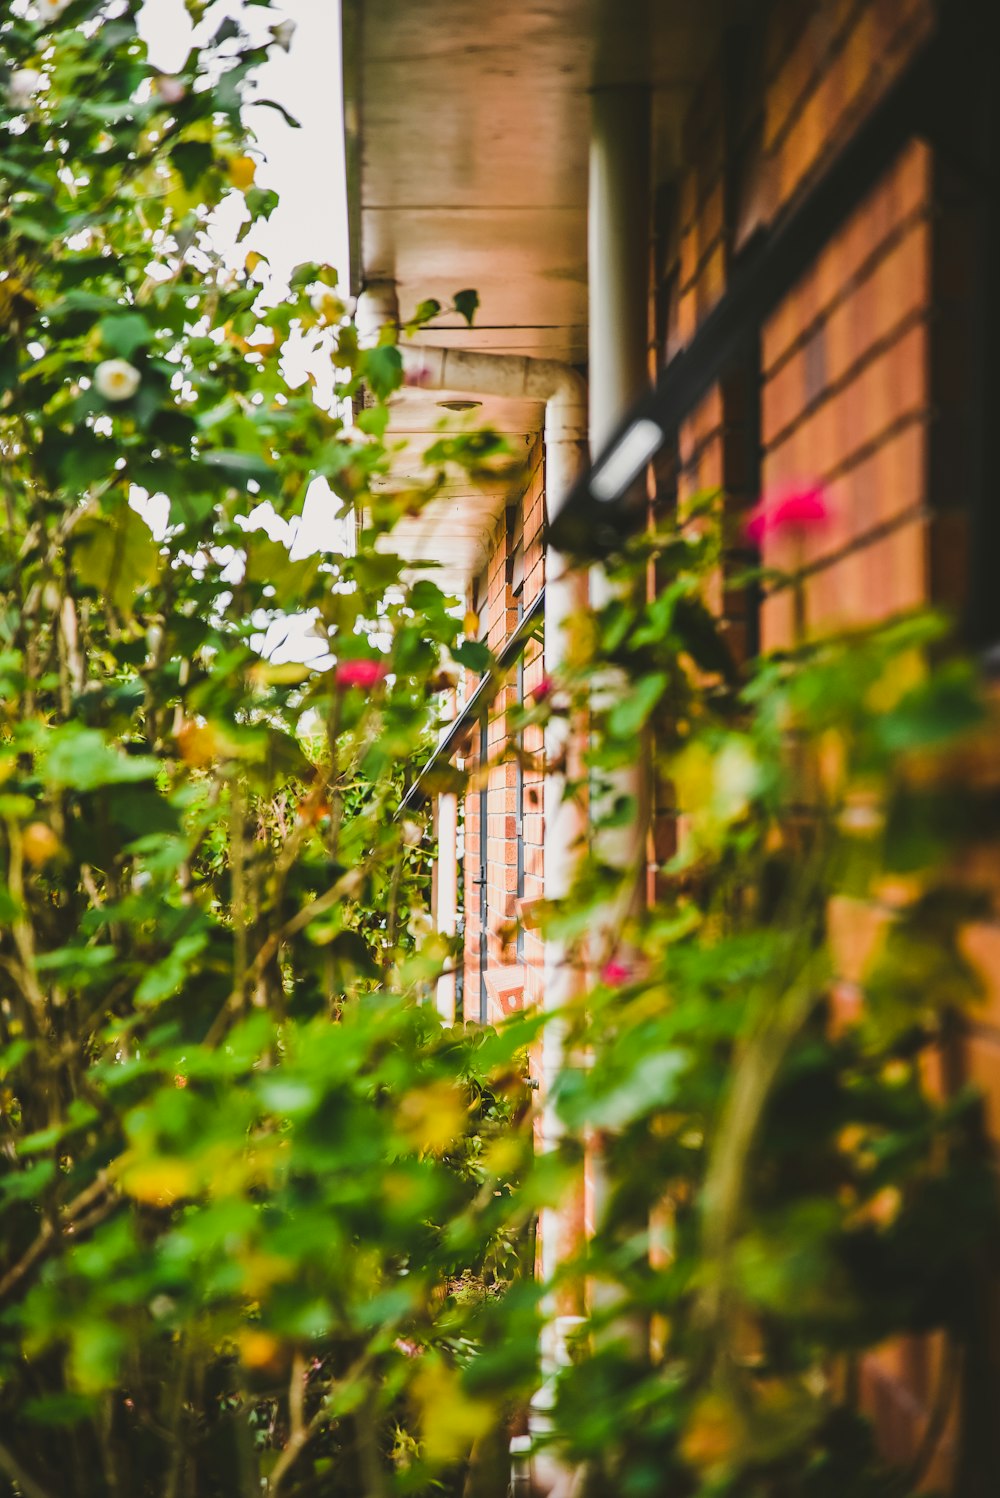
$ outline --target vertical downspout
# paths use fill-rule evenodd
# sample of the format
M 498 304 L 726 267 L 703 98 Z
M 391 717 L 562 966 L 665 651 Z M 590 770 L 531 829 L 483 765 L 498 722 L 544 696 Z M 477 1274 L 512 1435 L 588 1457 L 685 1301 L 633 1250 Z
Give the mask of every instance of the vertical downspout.
M 571 368 L 552 361 L 423 347 L 403 349 L 404 380 L 420 387 L 545 400 L 544 450 L 546 512 L 550 523 L 558 513 L 587 463 L 587 391 L 585 381 Z M 561 715 L 552 715 L 545 729 L 544 844 L 544 891 L 546 902 L 566 899 L 586 842 L 587 819 L 578 797 L 565 797 L 567 779 L 579 780 L 584 743 L 581 725 Z M 568 621 L 588 608 L 587 573 L 550 547 L 545 559 L 545 619 L 544 662 L 546 674 L 559 675 L 566 655 Z M 550 1412 L 557 1370 L 566 1357 L 566 1334 L 582 1307 L 554 1300 L 547 1306 L 541 1353 L 542 1385 L 533 1400 L 530 1423 L 533 1436 L 545 1436 L 551 1427 Z M 564 1208 L 543 1208 L 540 1223 L 540 1271 L 544 1281 L 551 1281 L 559 1265 L 577 1249 L 583 1228 L 583 1182 Z M 554 1084 L 564 1065 L 565 1023 L 553 1018 L 543 1030 L 540 1111 L 540 1144 L 545 1151 L 557 1148 L 564 1131 L 554 1105 Z M 547 936 L 545 944 L 542 1005 L 550 1013 L 561 1011 L 584 990 L 586 974 L 566 943 Z M 573 1476 L 545 1451 L 532 1459 L 532 1476 L 538 1491 L 566 1498 Z M 520 1437 L 512 1445 L 516 1483 L 523 1479 L 525 1458 Z
M 457 928 L 458 870 L 458 803 L 455 793 L 443 793 L 437 798 L 436 811 L 438 854 L 435 867 L 435 923 L 437 931 L 450 938 L 454 937 Z M 436 1008 L 445 1023 L 451 1025 L 455 1020 L 456 998 L 456 973 L 452 970 L 438 977 L 436 991 Z
M 638 84 L 597 88 L 593 93 L 588 212 L 589 300 L 589 399 L 591 458 L 603 452 L 630 409 L 649 386 L 649 260 L 651 236 L 651 109 L 649 88 Z M 602 830 L 595 840 L 595 855 L 608 866 L 636 873 L 635 903 L 642 898 L 650 779 L 648 744 L 639 744 L 635 763 L 614 773 L 611 798 L 630 797 L 636 809 L 632 820 L 619 828 Z M 588 1229 L 595 1230 L 605 1215 L 608 1188 L 599 1155 L 588 1158 Z M 590 573 L 590 601 L 595 610 L 609 602 L 613 591 L 603 567 L 595 566 Z M 616 940 L 622 912 L 615 910 L 599 925 L 595 944 L 607 946 Z M 625 684 L 610 675 L 598 689 L 617 695 Z
M 587 386 L 576 370 L 554 361 L 472 351 L 413 346 L 402 349 L 404 380 L 410 386 L 545 401 L 544 438 L 546 508 L 549 522 L 559 513 L 574 483 L 587 465 Z M 586 835 L 586 817 L 577 800 L 564 798 L 566 779 L 576 774 L 580 751 L 566 718 L 553 716 L 546 727 L 545 754 L 547 768 L 544 799 L 544 889 L 546 901 L 564 899 L 570 888 Z M 587 576 L 551 547 L 546 551 L 544 659 L 546 674 L 558 674 L 565 656 L 567 620 L 588 606 Z M 552 1103 L 552 1085 L 563 1063 L 563 1028 L 556 1022 L 545 1027 L 542 1050 L 541 1132 L 543 1148 L 556 1147 L 562 1129 Z M 548 1010 L 559 1010 L 579 992 L 585 977 L 571 962 L 564 943 L 546 940 L 542 1005 Z M 545 1212 L 542 1223 L 542 1270 L 547 1277 L 567 1253 L 567 1231 L 575 1243 L 579 1227 L 568 1228 L 558 1213 Z
M 588 231 L 589 347 L 589 401 L 591 457 L 596 458 L 608 445 L 622 420 L 649 384 L 648 346 L 649 268 L 651 207 L 650 192 L 650 92 L 645 85 L 599 87 L 592 92 L 592 128 L 589 171 Z

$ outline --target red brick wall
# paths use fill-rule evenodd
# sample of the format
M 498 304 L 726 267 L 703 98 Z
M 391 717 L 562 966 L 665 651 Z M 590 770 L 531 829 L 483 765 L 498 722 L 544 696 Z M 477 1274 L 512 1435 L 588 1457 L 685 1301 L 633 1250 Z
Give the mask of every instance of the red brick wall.
M 960 604 L 965 575 L 961 403 L 967 356 L 970 241 L 963 205 L 930 147 L 914 139 L 783 299 L 760 332 L 758 488 L 763 494 L 793 483 L 822 483 L 829 497 L 832 521 L 797 552 L 770 544 L 764 561 L 800 575 L 807 631 L 878 619 L 929 601 Z M 685 344 L 725 292 L 731 260 L 754 231 L 770 224 L 819 178 L 845 139 L 905 66 L 933 23 L 930 0 L 774 0 L 758 54 L 746 59 L 742 90 L 731 93 L 732 59 L 721 59 L 697 97 L 690 116 L 674 227 L 660 225 L 661 351 L 668 358 Z M 700 490 L 722 488 L 738 513 L 755 466 L 746 446 L 746 372 L 706 393 L 677 433 L 676 490 L 679 501 Z M 943 1339 L 903 1339 L 866 1361 L 861 1383 L 887 1457 L 904 1461 L 918 1445 L 941 1374 Z M 970 1028 L 958 1068 L 984 1091 L 992 1134 L 1000 1142 L 1000 920 L 968 928 L 967 951 L 987 979 L 988 1001 Z M 831 913 L 840 998 L 858 1003 L 863 965 L 887 913 L 844 901 Z M 788 644 L 796 628 L 791 588 L 765 598 L 759 626 L 764 649 Z M 955 1451 L 951 1431 L 923 1483 L 946 1489 Z M 723 576 L 713 601 L 728 617 L 735 610 Z M 736 608 L 735 647 L 748 643 L 744 612 Z M 931 1058 L 932 1081 L 943 1086 L 942 1058 Z M 1000 889 L 1000 867 L 989 870 Z
M 935 8 L 930 0 L 824 0 L 806 5 L 799 0 L 781 0 L 770 12 L 764 49 L 763 111 L 760 158 L 755 175 L 762 195 L 761 212 L 769 219 L 822 172 L 845 139 L 904 68 L 933 25 Z
M 525 765 L 523 782 L 524 898 L 526 904 L 540 900 L 544 893 L 544 856 L 543 733 L 538 726 L 525 731 L 523 746 L 525 754 L 534 762 L 531 766 Z M 545 509 L 544 468 L 537 453 L 531 479 L 522 503 L 524 546 L 524 609 L 528 608 L 544 586 L 544 529 Z M 524 928 L 523 959 L 525 970 L 525 1003 L 540 1003 L 543 965 L 543 945 L 537 930 L 529 924 Z M 543 647 L 539 640 L 531 644 L 525 655 L 524 693 L 529 698 L 544 676 Z
M 489 968 L 516 964 L 518 819 L 524 814 L 524 901 L 539 899 L 543 891 L 543 836 L 541 730 L 529 729 L 525 735 L 524 752 L 537 757 L 537 768 L 523 770 L 523 811 L 518 805 L 518 772 L 513 758 L 503 756 L 509 733 L 507 713 L 517 702 L 516 675 L 512 669 L 507 685 L 499 692 L 490 709 L 488 732 L 489 751 L 486 886 L 488 915 L 487 964 Z M 544 583 L 544 470 L 540 441 L 529 458 L 527 483 L 522 498 L 501 517 L 490 540 L 485 567 L 488 626 L 485 637 L 492 651 L 498 654 L 518 626 L 518 601 L 510 584 L 508 564 L 519 541 L 523 541 L 524 563 L 522 606 L 526 611 Z M 480 789 L 477 728 L 472 745 L 473 785 L 465 805 L 465 1012 L 467 1018 L 478 1017 L 480 998 L 480 930 L 479 891 L 473 880 L 479 873 L 481 853 Z M 534 929 L 524 931 L 525 1002 L 539 999 L 542 944 Z M 528 695 L 542 678 L 542 647 L 532 644 L 525 655 L 524 686 Z M 501 1017 L 501 1011 L 491 1003 L 488 1016 L 491 1022 Z
M 902 155 L 779 307 L 763 329 L 761 419 L 763 492 L 791 483 L 823 483 L 833 518 L 793 557 L 786 545 L 770 546 L 764 561 L 782 568 L 805 567 L 805 626 L 810 630 L 887 616 L 927 600 L 927 508 L 928 427 L 930 418 L 929 321 L 933 303 L 931 265 L 932 164 L 929 149 L 915 141 Z M 763 610 L 762 636 L 765 649 L 788 641 L 792 624 L 788 591 L 771 595 Z

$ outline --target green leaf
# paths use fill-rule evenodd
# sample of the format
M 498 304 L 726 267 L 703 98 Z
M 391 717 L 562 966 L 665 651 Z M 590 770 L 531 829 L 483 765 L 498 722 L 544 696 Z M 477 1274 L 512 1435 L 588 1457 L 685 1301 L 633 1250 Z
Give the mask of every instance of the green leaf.
M 137 593 L 153 585 L 159 577 L 161 563 L 160 548 L 144 520 L 128 505 L 122 504 L 113 516 L 105 516 L 94 510 L 77 523 L 72 534 L 72 565 L 80 581 L 108 599 L 118 612 L 126 616 L 131 615 Z
M 143 1005 L 161 1002 L 177 993 L 183 985 L 195 960 L 208 944 L 208 932 L 199 931 L 180 938 L 175 944 L 168 956 L 148 970 L 136 990 L 136 1002 Z
M 908 694 L 896 708 L 878 717 L 875 727 L 882 744 L 890 753 L 938 747 L 979 726 L 984 719 L 984 709 L 976 673 L 967 661 L 955 661 L 944 666 L 927 681 Z
M 453 300 L 455 309 L 465 320 L 468 325 L 472 325 L 475 313 L 480 304 L 478 292 L 473 289 L 465 289 L 456 293 Z
M 297 602 L 319 575 L 320 558 L 315 555 L 293 561 L 286 546 L 280 542 L 271 540 L 262 530 L 248 534 L 246 545 L 247 549 L 246 582 L 273 586 L 284 607 Z
M 360 375 L 374 396 L 381 400 L 387 399 L 402 383 L 402 358 L 398 349 L 390 344 L 363 351 L 360 361 Z
M 457 661 L 478 674 L 490 669 L 493 659 L 492 653 L 486 644 L 480 641 L 466 640 L 452 649 L 452 655 Z
M 39 1159 L 20 1172 L 6 1174 L 0 1183 L 0 1192 L 7 1201 L 26 1201 L 34 1199 L 42 1193 L 55 1177 L 55 1164 L 51 1158 Z
M 382 404 L 363 408 L 356 417 L 356 424 L 360 430 L 379 439 L 384 438 L 388 424 L 390 412 L 388 406 Z
M 72 724 L 68 724 L 51 731 L 41 756 L 43 773 L 47 781 L 54 785 L 86 792 L 105 786 L 147 780 L 159 772 L 159 762 L 151 756 L 127 755 L 106 741 L 100 731 Z
M 599 1078 L 578 1088 L 574 1080 L 567 1078 L 559 1092 L 559 1111 L 573 1127 L 585 1124 L 602 1129 L 621 1129 L 651 1110 L 671 1107 L 677 1096 L 677 1082 L 691 1064 L 691 1057 L 686 1051 L 671 1049 L 642 1055 L 625 1075 L 610 1086 L 602 1086 Z
M 146 347 L 152 340 L 152 330 L 141 313 L 134 312 L 108 317 L 102 320 L 99 326 L 100 335 L 105 346 L 110 352 L 124 359 L 130 359 L 139 348 Z
M 320 1100 L 319 1090 L 314 1082 L 306 1078 L 277 1074 L 271 1074 L 261 1079 L 257 1087 L 257 1092 L 265 1106 L 279 1116 L 301 1116 L 314 1112 Z
M 644 727 L 650 715 L 666 688 L 667 680 L 665 673 L 657 672 L 640 678 L 629 694 L 616 704 L 609 715 L 608 724 L 610 734 L 619 739 L 631 739 Z
M 215 155 L 212 145 L 205 141 L 187 139 L 181 141 L 174 146 L 170 154 L 170 158 L 180 175 L 185 186 L 189 190 L 193 189 L 214 163 Z
M 268 108 L 274 110 L 280 114 L 284 121 L 290 128 L 301 129 L 301 122 L 295 117 L 280 102 L 270 99 L 254 99 L 252 108 Z M 267 4 L 271 0 L 266 0 Z
M 273 467 L 257 455 L 235 449 L 208 449 L 201 452 L 200 461 L 207 466 L 219 470 L 234 484 L 243 485 L 250 479 L 258 483 L 262 491 L 277 493 L 280 487 L 280 478 Z

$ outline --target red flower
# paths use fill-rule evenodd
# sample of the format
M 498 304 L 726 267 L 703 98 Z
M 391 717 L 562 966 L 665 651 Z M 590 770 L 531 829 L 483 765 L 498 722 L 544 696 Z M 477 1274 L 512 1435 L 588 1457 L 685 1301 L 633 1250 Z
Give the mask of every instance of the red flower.
M 532 698 L 535 703 L 541 703 L 548 699 L 554 691 L 555 684 L 551 676 L 545 675 L 538 684 L 531 694 Z
M 745 529 L 748 538 L 758 546 L 768 537 L 784 531 L 801 533 L 822 526 L 830 517 L 829 505 L 822 489 L 818 484 L 808 488 L 788 490 L 778 496 L 763 500 L 750 514 Z
M 379 661 L 363 658 L 339 662 L 335 669 L 335 681 L 338 688 L 343 689 L 355 686 L 368 690 L 383 679 L 386 673 L 385 666 Z
M 617 960 L 612 959 L 605 964 L 601 972 L 601 980 L 607 987 L 618 987 L 624 985 L 631 976 L 629 968 Z

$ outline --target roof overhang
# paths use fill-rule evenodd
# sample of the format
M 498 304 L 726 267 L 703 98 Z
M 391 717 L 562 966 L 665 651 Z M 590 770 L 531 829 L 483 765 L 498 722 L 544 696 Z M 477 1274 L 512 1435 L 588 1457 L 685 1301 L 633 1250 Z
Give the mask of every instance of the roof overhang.
M 434 344 L 538 356 L 582 366 L 587 358 L 587 197 L 591 91 L 627 83 L 651 89 L 656 181 L 667 180 L 679 161 L 681 124 L 692 94 L 739 0 L 524 0 L 496 7 L 431 0 L 343 0 L 343 61 L 352 292 L 377 280 L 394 282 L 403 318 L 429 297 L 448 307 L 456 291 L 474 287 L 481 301 L 473 327 L 445 313 L 421 335 Z M 486 540 L 508 498 L 502 485 L 449 492 L 396 538 L 403 555 L 421 557 L 431 544 L 457 587 L 481 565 Z M 390 429 L 413 442 L 436 436 L 446 392 L 412 391 L 398 397 Z M 540 404 L 487 401 L 475 417 L 507 434 L 515 452 L 529 448 L 543 421 Z

